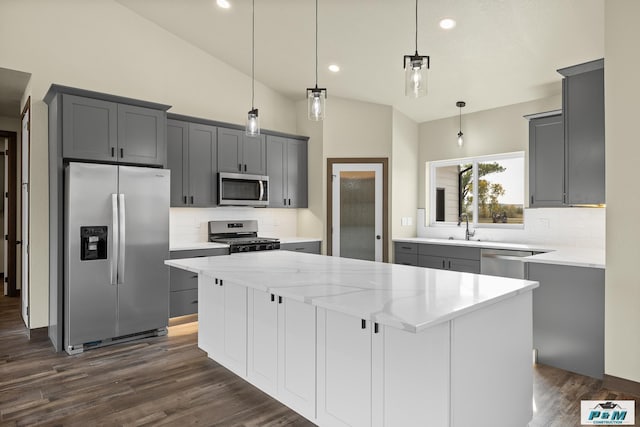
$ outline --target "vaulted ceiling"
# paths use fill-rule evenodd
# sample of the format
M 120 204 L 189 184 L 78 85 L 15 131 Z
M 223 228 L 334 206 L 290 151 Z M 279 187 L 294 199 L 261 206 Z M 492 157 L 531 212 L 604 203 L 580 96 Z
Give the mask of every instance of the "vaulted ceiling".
M 319 86 L 328 88 L 330 115 L 330 96 L 337 96 L 393 106 L 419 123 L 458 114 L 456 100 L 468 102 L 464 112 L 468 113 L 560 94 L 561 78 L 556 69 L 604 57 L 604 0 L 419 0 L 418 52 L 430 56 L 429 93 L 425 98 L 411 99 L 404 96 L 403 56 L 415 52 L 415 2 L 411 0 L 319 0 Z M 305 88 L 314 86 L 314 0 L 255 0 L 255 74 L 257 80 L 295 100 L 305 98 Z M 251 75 L 251 0 L 229 0 L 232 8 L 220 9 L 213 0 L 116 0 L 121 4 L 192 44 L 247 74 Z M 444 17 L 454 18 L 458 24 L 453 30 L 442 30 L 437 23 Z M 327 66 L 334 63 L 342 67 L 339 73 L 328 72 Z

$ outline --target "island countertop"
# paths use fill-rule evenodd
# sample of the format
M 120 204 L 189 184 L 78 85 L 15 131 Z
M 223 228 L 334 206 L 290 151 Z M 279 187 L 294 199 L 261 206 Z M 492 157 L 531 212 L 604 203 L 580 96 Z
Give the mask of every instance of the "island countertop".
M 260 252 L 234 254 L 223 257 L 209 257 L 166 260 L 166 265 L 205 275 L 339 312 L 411 332 L 417 332 L 497 302 L 531 290 L 538 286 L 538 282 L 407 266 L 326 256 L 282 251 L 264 251 Z

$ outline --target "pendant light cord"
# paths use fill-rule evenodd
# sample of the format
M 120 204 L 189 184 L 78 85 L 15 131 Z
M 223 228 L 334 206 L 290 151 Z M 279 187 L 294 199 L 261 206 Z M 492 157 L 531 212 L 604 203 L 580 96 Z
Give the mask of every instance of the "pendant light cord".
M 461 133 L 461 108 L 462 108 L 460 105 L 459 110 L 459 133 Z
M 255 64 L 255 0 L 252 0 L 252 90 L 251 99 L 252 110 L 255 110 L 254 106 L 255 80 L 254 68 Z
M 317 89 L 318 75 L 318 0 L 315 0 L 315 86 Z
M 415 32 L 415 38 L 416 54 L 417 56 L 418 48 L 418 0 L 416 0 L 416 5 L 415 10 L 416 8 L 415 21 L 416 21 L 415 24 L 416 31 Z

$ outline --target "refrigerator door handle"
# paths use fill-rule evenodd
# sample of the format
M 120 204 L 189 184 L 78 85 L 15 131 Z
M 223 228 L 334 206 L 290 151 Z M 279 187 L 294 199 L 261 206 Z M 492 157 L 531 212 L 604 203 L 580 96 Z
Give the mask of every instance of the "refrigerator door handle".
M 119 232 L 118 263 L 118 284 L 124 284 L 125 260 L 126 257 L 125 252 L 126 245 L 125 236 L 126 236 L 125 229 L 126 222 L 125 207 L 125 195 L 121 193 L 118 195 L 119 201 L 118 205 L 119 209 Z
M 117 269 L 117 258 L 119 241 L 118 230 L 118 201 L 117 194 L 112 194 L 112 232 L 111 230 L 112 238 L 112 244 L 110 258 L 110 285 L 116 285 L 117 283 L 118 270 Z

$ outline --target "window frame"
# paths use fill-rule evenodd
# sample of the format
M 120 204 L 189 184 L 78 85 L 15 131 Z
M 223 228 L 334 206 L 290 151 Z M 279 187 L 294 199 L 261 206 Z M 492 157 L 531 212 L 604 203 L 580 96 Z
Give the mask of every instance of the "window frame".
M 470 226 L 477 228 L 510 229 L 524 229 L 524 216 L 522 224 L 505 224 L 483 223 L 478 223 L 478 163 L 484 163 L 508 159 L 514 159 L 521 158 L 523 162 L 523 211 L 526 207 L 526 159 L 524 151 L 513 152 L 462 158 L 433 161 L 427 162 L 429 171 L 428 186 L 429 208 L 428 225 L 432 227 L 446 227 L 457 226 L 457 222 L 436 221 L 436 168 L 471 163 L 473 172 L 473 203 L 472 208 L 473 220 L 469 222 Z

